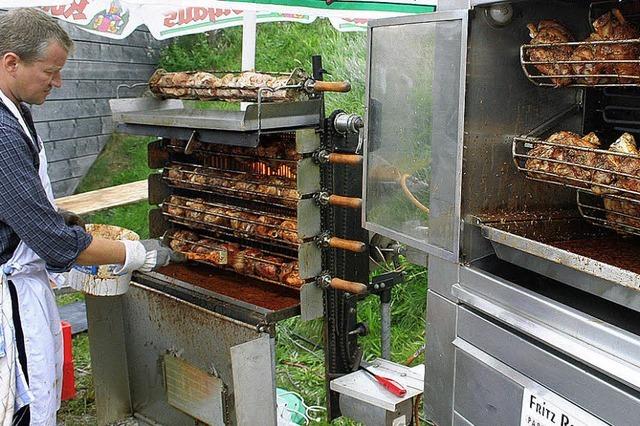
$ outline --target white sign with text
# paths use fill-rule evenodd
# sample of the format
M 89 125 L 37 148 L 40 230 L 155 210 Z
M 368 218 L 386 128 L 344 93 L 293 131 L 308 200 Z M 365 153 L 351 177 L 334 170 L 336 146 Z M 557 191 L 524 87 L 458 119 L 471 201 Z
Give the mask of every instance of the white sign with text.
M 525 388 L 523 394 L 520 426 L 606 426 L 609 425 L 584 410 L 565 399 L 550 391 L 546 391 L 542 392 L 535 390 Z

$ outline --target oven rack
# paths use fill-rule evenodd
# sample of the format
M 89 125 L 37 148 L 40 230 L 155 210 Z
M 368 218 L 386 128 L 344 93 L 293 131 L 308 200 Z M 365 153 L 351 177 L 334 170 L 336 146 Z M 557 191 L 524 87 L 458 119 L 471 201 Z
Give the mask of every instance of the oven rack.
M 208 202 L 203 200 L 197 200 L 173 195 L 163 203 L 162 209 L 163 215 L 173 222 L 228 236 L 239 237 L 261 243 L 265 243 L 287 249 L 297 249 L 300 242 L 285 238 L 282 236 L 297 234 L 297 218 L 264 213 L 236 206 Z M 170 208 L 183 210 L 185 214 L 181 215 L 171 212 Z M 186 203 L 194 203 L 201 204 L 204 208 L 196 208 Z M 205 216 L 211 216 L 217 223 L 205 220 Z M 258 221 L 260 217 L 264 217 L 272 223 Z M 286 222 L 294 227 L 283 226 Z M 265 230 L 269 235 L 259 234 L 258 230 L 264 234 Z M 250 217 L 240 215 L 242 214 L 251 215 Z
M 260 275 L 243 272 L 241 273 L 235 270 L 231 264 L 232 258 L 228 256 L 228 261 L 226 265 L 218 264 L 204 260 L 194 260 L 194 262 L 205 264 L 232 272 L 268 283 L 298 290 L 307 281 L 303 280 L 301 286 L 292 285 L 260 276 Z M 250 255 L 244 255 L 247 259 L 251 259 L 257 263 L 269 264 L 278 268 L 278 275 L 280 275 L 280 268 L 288 264 L 298 262 L 297 258 L 279 253 L 275 253 L 264 249 L 259 250 L 264 254 L 285 260 L 284 262 L 277 262 Z M 162 238 L 170 244 L 174 240 L 182 243 L 203 245 L 191 240 L 183 238 L 177 238 L 175 232 L 170 231 Z M 211 241 L 211 249 L 216 249 L 216 246 L 227 244 L 228 242 L 209 237 L 205 238 Z M 251 248 L 240 244 L 235 244 L 239 247 L 239 251 Z M 297 266 L 292 269 L 298 270 Z M 193 231 L 188 231 L 192 233 Z
M 554 143 L 527 136 L 513 137 L 512 151 L 514 162 L 519 171 L 523 172 L 528 179 L 578 189 L 577 204 L 581 215 L 591 223 L 624 233 L 640 235 L 640 192 L 628 187 L 640 187 L 640 155 Z M 536 155 L 532 155 L 533 148 L 546 145 L 557 153 L 572 155 L 578 152 L 589 153 L 593 165 L 584 164 Z M 619 163 L 638 161 L 638 175 L 631 174 L 603 167 L 607 164 L 613 166 L 610 159 L 614 159 Z M 543 170 L 532 164 L 530 160 L 537 160 L 547 170 Z M 583 178 L 575 177 L 578 172 Z
M 171 187 L 189 189 L 201 192 L 260 202 L 274 206 L 289 209 L 296 208 L 299 197 L 295 185 L 295 181 L 291 179 L 291 183 L 286 185 L 278 183 L 269 182 L 270 178 L 259 179 L 259 175 L 243 172 L 231 171 L 191 164 L 174 162 L 167 166 L 163 171 L 162 177 Z M 269 192 L 260 192 L 261 188 Z
M 259 72 L 259 74 L 267 75 L 280 78 L 275 86 L 247 84 L 239 85 L 237 81 L 222 85 L 212 84 L 201 84 L 191 81 L 191 76 L 203 73 L 199 71 L 187 71 L 176 73 L 171 73 L 158 69 L 150 79 L 150 89 L 156 95 L 166 99 L 170 98 L 188 100 L 219 101 L 238 102 L 242 101 L 257 102 L 276 102 L 295 101 L 309 98 L 308 93 L 304 91 L 304 82 L 308 79 L 308 75 L 299 67 L 288 73 Z M 173 84 L 161 83 L 162 79 L 170 74 L 188 76 L 183 84 Z M 247 72 L 208 71 L 204 73 L 216 78 L 230 74 L 240 77 Z
M 233 146 L 234 149 L 228 149 L 228 150 L 212 148 L 211 149 L 199 148 L 192 149 L 188 154 L 193 154 L 200 155 L 206 158 L 214 156 L 224 158 L 244 160 L 248 162 L 254 161 L 270 163 L 276 163 L 290 166 L 295 168 L 296 164 L 302 158 L 298 153 L 294 158 L 288 157 L 283 157 L 265 156 L 257 154 L 253 154 L 247 153 L 247 149 L 255 152 L 258 150 L 254 148 L 238 147 Z M 185 145 L 175 142 L 171 142 L 166 145 L 166 147 L 174 151 L 184 153 Z
M 623 161 L 640 161 L 640 155 L 562 144 L 545 141 L 541 139 L 527 136 L 515 136 L 512 143 L 512 154 L 515 164 L 519 171 L 523 172 L 528 179 L 546 182 L 572 188 L 579 189 L 594 193 L 596 195 L 620 193 L 631 198 L 640 198 L 640 192 L 616 184 L 632 183 L 640 179 L 640 175 L 635 175 L 611 169 L 552 158 L 534 155 L 530 154 L 534 148 L 541 145 L 561 150 L 569 154 L 577 152 L 583 152 L 592 153 L 595 164 L 602 164 L 609 157 L 615 157 Z M 597 176 L 608 179 L 612 183 L 604 183 L 591 178 L 583 179 L 568 175 L 557 173 L 558 167 L 553 167 L 551 171 L 532 168 L 527 165 L 528 160 L 537 160 L 548 164 L 568 166 L 571 170 L 579 170 L 589 177 Z
M 640 201 L 635 199 L 613 195 L 596 196 L 590 193 L 579 190 L 577 193 L 577 203 L 578 209 L 582 217 L 592 224 L 610 229 L 622 234 L 627 234 L 640 236 Z
M 640 87 L 640 59 L 619 59 L 565 60 L 531 61 L 527 52 L 532 49 L 547 49 L 550 53 L 557 49 L 567 48 L 572 50 L 583 46 L 594 50 L 609 45 L 616 45 L 627 44 L 640 49 L 640 39 L 627 39 L 623 40 L 607 40 L 551 43 L 531 44 L 523 44 L 520 49 L 520 63 L 526 77 L 537 86 L 550 87 Z M 572 65 L 599 66 L 612 65 L 617 64 L 638 64 L 639 75 L 618 74 L 606 71 L 601 73 L 586 74 L 582 73 L 575 73 Z M 572 68 L 572 72 L 568 74 L 560 74 L 546 75 L 536 69 L 535 65 L 559 66 L 564 65 Z M 557 79 L 563 81 L 561 85 L 554 83 L 551 79 Z M 591 82 L 583 81 L 590 78 Z

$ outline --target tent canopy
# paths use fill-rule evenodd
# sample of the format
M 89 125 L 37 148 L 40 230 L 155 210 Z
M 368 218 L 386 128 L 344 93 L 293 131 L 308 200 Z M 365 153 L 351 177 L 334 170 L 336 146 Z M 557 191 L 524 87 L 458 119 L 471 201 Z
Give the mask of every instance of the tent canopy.
M 0 7 L 38 6 L 51 15 L 76 25 L 90 32 L 112 38 L 125 38 L 141 25 L 146 25 L 155 38 L 163 39 L 233 26 L 242 25 L 248 14 L 257 23 L 283 21 L 310 23 L 319 17 L 328 18 L 336 29 L 343 31 L 365 30 L 369 19 L 430 12 L 435 10 L 434 0 L 399 1 L 395 0 L 336 0 L 332 1 L 318 0 L 223 0 L 104 0 L 24 0 L 20 2 L 0 0 Z

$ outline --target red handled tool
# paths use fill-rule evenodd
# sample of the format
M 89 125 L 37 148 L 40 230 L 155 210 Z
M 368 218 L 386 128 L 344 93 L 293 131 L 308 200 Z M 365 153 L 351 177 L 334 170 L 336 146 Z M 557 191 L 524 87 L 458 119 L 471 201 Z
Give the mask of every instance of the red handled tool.
M 360 368 L 366 372 L 370 375 L 380 384 L 386 389 L 393 394 L 399 397 L 403 397 L 406 393 L 406 389 L 400 384 L 394 380 L 386 377 L 382 376 L 376 374 L 361 365 Z

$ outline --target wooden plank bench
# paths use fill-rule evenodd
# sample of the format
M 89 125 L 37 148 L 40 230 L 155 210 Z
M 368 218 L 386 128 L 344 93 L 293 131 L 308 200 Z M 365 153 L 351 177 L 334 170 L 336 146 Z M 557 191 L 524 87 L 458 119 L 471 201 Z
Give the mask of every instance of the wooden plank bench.
M 60 198 L 56 200 L 57 206 L 80 215 L 84 215 L 115 207 L 122 206 L 145 200 L 148 198 L 148 184 L 147 180 L 143 180 L 135 182 L 96 190 Z

